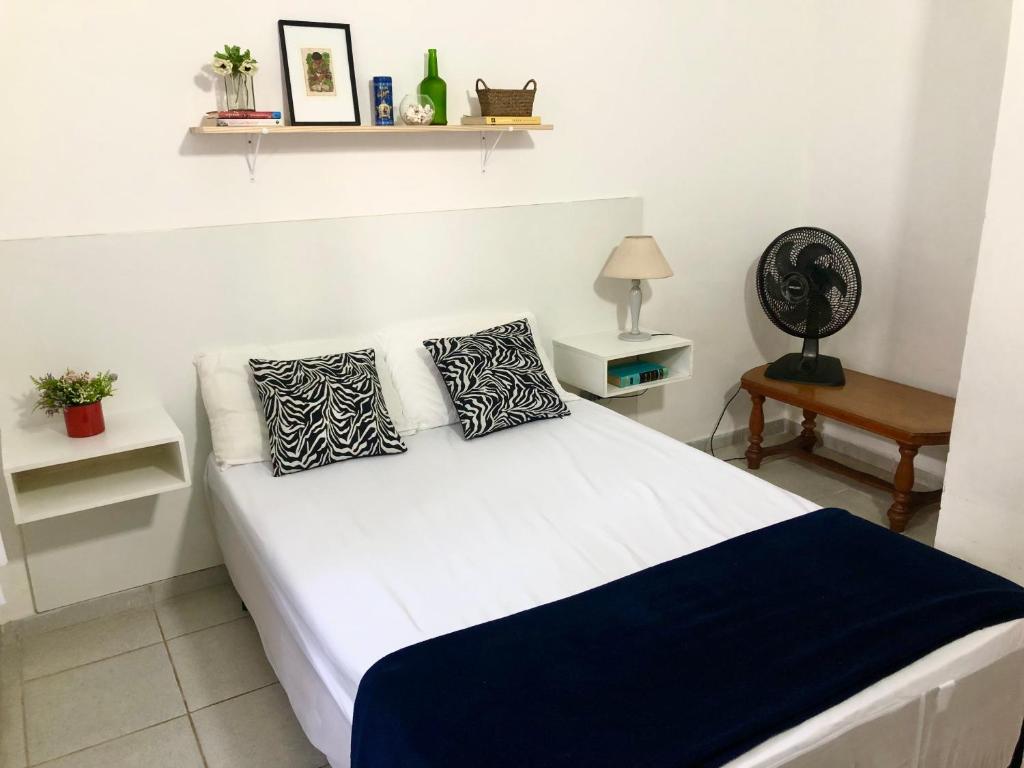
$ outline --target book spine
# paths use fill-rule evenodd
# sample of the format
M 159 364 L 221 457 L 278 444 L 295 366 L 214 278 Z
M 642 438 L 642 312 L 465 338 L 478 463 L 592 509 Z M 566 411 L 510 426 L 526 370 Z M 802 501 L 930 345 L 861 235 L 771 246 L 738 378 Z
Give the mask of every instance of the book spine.
M 668 368 L 658 364 L 640 363 L 641 370 L 624 370 L 620 368 L 610 368 L 607 377 L 608 383 L 620 388 L 624 388 L 659 381 L 666 378 L 670 372 Z M 621 368 L 628 368 L 633 366 L 624 366 Z
M 259 111 L 237 110 L 229 110 L 216 112 L 216 116 L 221 119 L 275 119 L 280 120 L 282 117 L 282 113 L 278 111 Z
M 523 116 L 521 117 L 513 116 L 503 117 L 499 116 L 489 116 L 484 119 L 486 123 L 492 125 L 517 125 L 540 124 L 540 117 Z
M 467 116 L 462 119 L 463 125 L 539 125 L 542 118 L 533 116 L 485 116 L 481 117 L 471 116 Z
M 283 122 L 279 119 L 217 119 L 217 127 L 261 127 L 280 126 Z

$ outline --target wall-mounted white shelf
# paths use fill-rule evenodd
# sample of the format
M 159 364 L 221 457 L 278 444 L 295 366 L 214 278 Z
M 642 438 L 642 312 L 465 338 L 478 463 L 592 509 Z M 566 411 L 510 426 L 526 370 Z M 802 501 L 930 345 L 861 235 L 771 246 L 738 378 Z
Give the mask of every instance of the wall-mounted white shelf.
M 479 134 L 481 145 L 481 172 L 485 174 L 488 161 L 503 135 L 511 133 L 554 130 L 553 124 L 495 126 L 485 125 L 475 126 L 458 124 L 443 126 L 439 125 L 419 126 L 396 125 L 392 126 L 274 126 L 254 127 L 238 126 L 224 127 L 209 125 L 191 127 L 190 132 L 195 135 L 243 135 L 246 139 L 246 157 L 251 182 L 255 180 L 256 165 L 263 137 L 269 135 L 337 134 L 386 135 L 411 136 L 415 134 L 459 134 L 474 133 Z M 493 142 L 488 147 L 487 136 L 493 136 Z
M 16 523 L 22 524 L 188 487 L 191 483 L 182 433 L 162 408 L 105 414 L 106 431 L 90 438 L 68 438 L 62 419 L 55 417 L 44 424 L 30 427 L 4 427 L 0 434 L 4 480 Z
M 553 340 L 554 365 L 559 381 L 600 398 L 610 398 L 628 395 L 692 378 L 693 354 L 693 341 L 669 334 L 656 335 L 646 342 L 623 341 L 618 338 L 619 331 L 604 331 L 589 334 Z M 608 382 L 608 368 L 612 365 L 631 362 L 639 360 L 654 362 L 669 368 L 669 374 L 663 379 L 627 387 L 618 387 Z

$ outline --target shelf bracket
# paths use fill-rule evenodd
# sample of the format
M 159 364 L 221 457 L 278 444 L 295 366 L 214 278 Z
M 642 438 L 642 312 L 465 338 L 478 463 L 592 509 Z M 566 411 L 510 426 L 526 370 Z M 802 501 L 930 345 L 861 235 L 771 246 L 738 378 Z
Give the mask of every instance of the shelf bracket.
M 255 182 L 256 178 L 256 166 L 263 136 L 268 132 L 265 130 L 254 135 L 250 134 L 246 137 L 247 144 L 246 149 L 246 162 L 249 169 L 250 182 Z
M 504 132 L 496 132 L 494 141 L 488 149 L 486 138 L 486 132 L 481 131 L 480 135 L 481 145 L 481 173 L 485 174 L 490 157 L 500 142 Z

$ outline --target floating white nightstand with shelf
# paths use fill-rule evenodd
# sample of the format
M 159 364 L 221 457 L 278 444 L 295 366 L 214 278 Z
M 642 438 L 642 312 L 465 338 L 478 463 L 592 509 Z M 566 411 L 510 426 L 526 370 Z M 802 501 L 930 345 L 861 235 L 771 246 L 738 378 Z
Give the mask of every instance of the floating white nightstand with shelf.
M 622 396 L 686 380 L 692 377 L 693 353 L 693 341 L 670 334 L 655 334 L 649 341 L 637 342 L 620 340 L 618 331 L 607 331 L 553 340 L 554 362 L 557 377 L 562 383 L 578 388 L 599 398 Z M 608 381 L 608 366 L 632 361 L 647 361 L 657 363 L 669 369 L 668 375 L 663 379 L 626 387 L 615 386 Z
M 91 438 L 68 438 L 61 419 L 55 418 L 46 423 L 29 427 L 8 426 L 0 430 L 3 475 L 16 523 L 22 524 L 188 487 L 191 483 L 182 433 L 164 410 L 157 408 L 105 413 L 106 431 Z

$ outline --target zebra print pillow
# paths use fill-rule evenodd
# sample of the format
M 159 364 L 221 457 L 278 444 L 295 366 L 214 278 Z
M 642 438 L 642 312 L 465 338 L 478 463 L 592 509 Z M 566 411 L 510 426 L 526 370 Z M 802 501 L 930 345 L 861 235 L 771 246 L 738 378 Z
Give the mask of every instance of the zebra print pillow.
M 463 428 L 464 438 L 470 439 L 533 421 L 568 416 L 570 411 L 554 388 L 543 367 L 527 320 L 523 319 L 466 336 L 423 341 L 434 362 L 448 391 Z
M 271 462 L 274 476 L 280 476 L 354 458 L 406 452 L 406 447 L 391 419 L 384 402 L 375 364 L 375 354 L 373 348 L 354 352 L 295 360 L 271 360 L 253 359 L 249 362 L 268 427 Z

